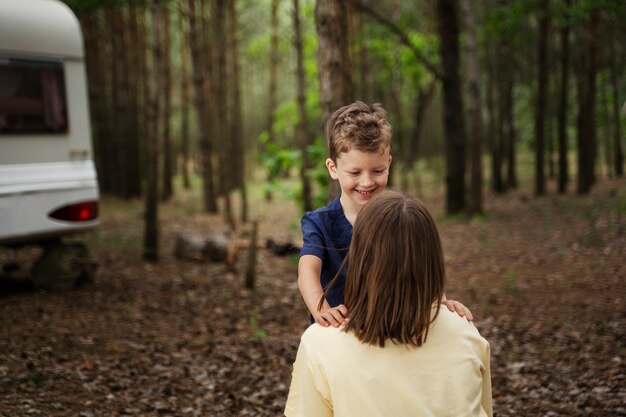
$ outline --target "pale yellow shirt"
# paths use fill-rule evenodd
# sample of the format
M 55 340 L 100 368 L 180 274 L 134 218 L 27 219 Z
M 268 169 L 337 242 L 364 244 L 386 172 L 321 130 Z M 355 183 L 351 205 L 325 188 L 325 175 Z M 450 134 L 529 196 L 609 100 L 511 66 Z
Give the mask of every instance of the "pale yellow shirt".
M 371 417 L 484 417 L 493 415 L 492 406 L 489 345 L 472 324 L 442 306 L 438 318 L 431 326 L 426 343 L 418 348 L 386 342 L 384 348 L 361 343 L 354 335 L 332 327 L 325 328 L 317 324 L 311 325 L 303 334 L 294 366 L 285 412 L 288 417 L 304 416 Z

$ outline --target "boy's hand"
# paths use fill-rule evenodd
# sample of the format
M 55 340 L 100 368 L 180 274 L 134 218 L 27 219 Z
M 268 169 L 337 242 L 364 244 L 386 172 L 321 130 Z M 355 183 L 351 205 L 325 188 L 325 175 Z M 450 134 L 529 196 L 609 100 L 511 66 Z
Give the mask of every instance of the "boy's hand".
M 347 322 L 348 316 L 348 311 L 346 307 L 342 304 L 338 306 L 326 309 L 327 310 L 320 311 L 314 316 L 316 323 L 317 323 L 325 327 L 331 326 L 336 327 L 343 325 Z
M 453 300 L 443 300 L 442 303 L 452 312 L 456 312 L 459 316 L 467 318 L 468 321 L 473 321 L 473 316 L 470 310 L 461 303 L 457 301 Z

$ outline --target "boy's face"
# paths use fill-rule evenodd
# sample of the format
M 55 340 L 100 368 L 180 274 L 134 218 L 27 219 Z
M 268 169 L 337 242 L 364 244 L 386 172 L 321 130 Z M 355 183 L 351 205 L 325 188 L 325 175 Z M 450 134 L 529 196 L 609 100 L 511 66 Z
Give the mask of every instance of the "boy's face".
M 356 213 L 377 193 L 383 190 L 387 184 L 391 162 L 390 149 L 386 148 L 383 152 L 365 152 L 355 149 L 345 152 L 339 154 L 335 163 L 330 158 L 326 160 L 326 165 L 329 171 L 331 178 L 338 181 L 341 189 L 341 201 L 344 208 Z

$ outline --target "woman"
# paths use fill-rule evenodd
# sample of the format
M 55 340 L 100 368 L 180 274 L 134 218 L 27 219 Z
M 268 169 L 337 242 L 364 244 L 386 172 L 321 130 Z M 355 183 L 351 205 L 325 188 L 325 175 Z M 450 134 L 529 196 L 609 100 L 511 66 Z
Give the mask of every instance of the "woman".
M 345 304 L 351 316 L 343 327 L 337 328 L 313 324 L 303 334 L 295 363 L 285 416 L 348 416 L 352 417 L 383 416 L 395 417 L 410 416 L 492 416 L 489 358 L 489 344 L 467 320 L 441 306 L 445 278 L 444 257 L 436 225 L 424 205 L 418 200 L 393 191 L 385 191 L 364 206 L 355 222 L 352 241 L 346 261 L 349 265 L 345 289 Z

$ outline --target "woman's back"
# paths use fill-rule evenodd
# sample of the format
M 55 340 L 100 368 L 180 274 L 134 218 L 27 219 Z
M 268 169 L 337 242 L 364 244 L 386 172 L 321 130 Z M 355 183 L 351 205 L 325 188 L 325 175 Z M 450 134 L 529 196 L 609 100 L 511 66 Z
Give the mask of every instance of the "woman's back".
M 469 322 L 444 308 L 440 309 L 439 314 L 429 330 L 427 341 L 420 347 L 398 344 L 387 341 L 384 347 L 361 343 L 354 335 L 335 328 L 313 325 L 304 333 L 294 368 L 292 385 L 285 413 L 288 416 L 357 416 L 361 417 L 446 416 L 456 417 L 469 416 L 475 417 L 492 415 L 488 343 Z
M 375 417 L 492 417 L 489 359 L 489 345 L 472 324 L 441 306 L 445 284 L 445 269 L 442 245 L 434 220 L 424 205 L 418 200 L 397 192 L 383 191 L 364 206 L 356 219 L 347 259 L 349 263 L 345 286 L 345 304 L 350 317 L 343 329 L 327 328 L 315 324 L 304 332 L 295 363 L 285 414 L 289 417 L 302 416 Z

